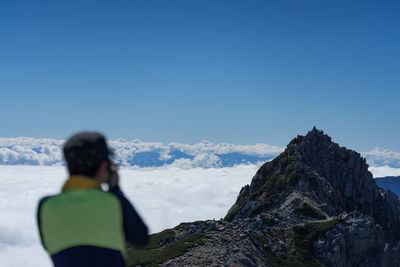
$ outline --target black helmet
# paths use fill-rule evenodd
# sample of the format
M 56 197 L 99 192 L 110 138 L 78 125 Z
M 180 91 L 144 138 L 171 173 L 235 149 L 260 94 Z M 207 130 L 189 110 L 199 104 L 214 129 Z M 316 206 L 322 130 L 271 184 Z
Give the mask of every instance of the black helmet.
M 65 142 L 63 149 L 64 156 L 67 163 L 70 174 L 81 174 L 89 176 L 94 177 L 100 165 L 103 160 L 109 160 L 109 155 L 112 155 L 113 153 L 108 147 L 105 140 L 104 136 L 99 133 L 95 132 L 81 132 L 74 135 Z

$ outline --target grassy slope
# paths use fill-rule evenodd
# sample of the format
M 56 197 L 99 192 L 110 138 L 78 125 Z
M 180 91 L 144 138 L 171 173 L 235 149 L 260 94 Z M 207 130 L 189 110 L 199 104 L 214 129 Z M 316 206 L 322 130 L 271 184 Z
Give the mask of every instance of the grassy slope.
M 143 248 L 138 248 L 133 246 L 127 245 L 127 255 L 128 253 L 127 264 L 129 266 L 134 266 L 138 265 L 147 266 L 151 266 L 160 264 L 170 259 L 178 257 L 182 255 L 192 247 L 204 244 L 203 238 L 207 235 L 197 233 L 191 234 L 184 238 L 174 242 L 175 236 L 175 231 L 172 229 L 168 229 L 158 233 L 150 235 L 150 239 L 148 244 Z

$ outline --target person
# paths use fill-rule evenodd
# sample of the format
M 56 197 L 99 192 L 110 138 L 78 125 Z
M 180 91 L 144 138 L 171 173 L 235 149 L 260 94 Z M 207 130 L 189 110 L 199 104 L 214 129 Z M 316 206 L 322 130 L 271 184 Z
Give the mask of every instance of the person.
M 95 132 L 81 132 L 73 136 L 64 144 L 63 151 L 69 173 L 69 177 L 62 187 L 62 192 L 56 195 L 42 198 L 39 203 L 37 211 L 37 221 L 42 245 L 48 253 L 56 267 L 111 266 L 119 267 L 126 266 L 126 253 L 125 244 L 126 240 L 137 246 L 144 246 L 148 240 L 148 229 L 131 204 L 123 194 L 118 184 L 119 179 L 115 164 L 109 159 L 113 152 L 108 148 L 104 136 Z M 108 191 L 102 189 L 102 184 L 108 184 Z

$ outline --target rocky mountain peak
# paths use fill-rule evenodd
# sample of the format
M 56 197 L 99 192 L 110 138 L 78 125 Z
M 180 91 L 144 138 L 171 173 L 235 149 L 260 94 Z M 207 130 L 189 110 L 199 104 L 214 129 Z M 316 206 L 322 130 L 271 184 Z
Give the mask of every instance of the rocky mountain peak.
M 371 204 L 379 195 L 378 191 L 371 174 L 368 170 L 368 166 L 365 159 L 358 152 L 340 146 L 336 143 L 332 142 L 331 138 L 322 131 L 314 128 L 304 136 L 299 136 L 291 141 L 287 148 L 288 155 L 293 155 L 297 163 L 308 172 L 312 172 L 319 176 L 324 178 L 334 189 L 338 190 L 341 196 L 353 202 L 366 202 Z
M 379 237 L 379 243 L 386 242 L 387 246 L 393 248 L 400 248 L 400 201 L 393 192 L 383 190 L 376 185 L 365 159 L 356 151 L 342 147 L 332 141 L 328 135 L 315 127 L 304 136 L 298 136 L 289 143 L 284 152 L 273 160 L 264 164 L 257 172 L 250 184 L 243 187 L 235 203 L 229 211 L 225 219 L 231 221 L 249 218 L 273 218 L 276 225 L 282 228 L 292 228 L 296 225 L 313 221 L 327 220 L 336 218 L 343 222 L 341 232 L 351 231 L 344 226 L 356 218 L 366 224 L 373 224 L 379 226 L 379 232 L 368 230 L 375 239 Z M 370 247 L 365 249 L 375 249 L 381 253 L 379 257 L 390 257 L 380 248 L 375 248 L 374 241 L 370 241 Z M 327 262 L 339 260 L 332 256 L 321 260 Z M 349 242 L 357 243 L 349 239 L 357 237 L 348 234 Z M 349 248 L 342 247 L 343 253 L 347 253 Z M 347 255 L 349 262 L 353 260 L 352 256 Z M 397 262 L 395 266 L 400 266 L 400 262 L 391 258 Z M 351 266 L 347 262 L 342 266 Z M 365 258 L 372 257 L 365 254 Z M 323 253 L 328 253 L 324 249 Z
M 288 146 L 292 145 L 293 144 L 298 144 L 303 142 L 314 145 L 314 146 L 318 144 L 328 144 L 333 141 L 330 140 L 332 139 L 321 130 L 318 130 L 314 125 L 313 129 L 308 132 L 305 136 L 299 135 L 290 142 Z
M 398 198 L 391 190 L 386 191 L 376 185 L 364 158 L 356 151 L 341 147 L 322 131 L 314 128 L 305 135 L 294 138 L 279 156 L 261 166 L 249 184 L 242 188 L 236 201 L 224 219 L 219 221 L 200 221 L 189 224 L 182 224 L 175 228 L 153 235 L 154 243 L 161 245 L 142 252 L 142 256 L 154 252 L 167 251 L 175 250 L 184 244 L 190 247 L 180 252 L 182 255 L 171 259 L 166 256 L 158 262 L 165 266 L 293 266 L 331 266 L 340 267 L 363 266 L 400 266 L 400 203 Z M 133 251 L 133 255 L 137 255 L 139 251 Z M 175 237 L 169 239 L 165 235 Z
M 283 153 L 272 161 L 264 164 L 255 175 L 250 185 L 243 188 L 236 203 L 228 214 L 228 218 L 252 216 L 256 213 L 279 206 L 286 198 L 294 193 L 310 199 L 326 206 L 322 212 L 329 216 L 349 210 L 360 209 L 369 213 L 373 213 L 371 205 L 380 197 L 379 190 L 374 181 L 364 158 L 357 152 L 340 146 L 332 141 L 330 137 L 315 127 L 304 136 L 298 136 L 291 141 Z M 256 210 L 252 209 L 254 205 L 258 206 Z

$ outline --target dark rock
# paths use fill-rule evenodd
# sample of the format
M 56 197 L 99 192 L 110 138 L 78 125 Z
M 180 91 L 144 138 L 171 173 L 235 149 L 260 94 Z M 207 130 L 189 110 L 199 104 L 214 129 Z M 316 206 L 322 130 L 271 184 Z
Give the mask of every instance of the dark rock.
M 316 259 L 329 266 L 385 266 L 389 262 L 394 266 L 400 266 L 398 251 L 400 236 L 400 203 L 398 198 L 393 192 L 384 190 L 378 187 L 369 171 L 365 159 L 357 152 L 340 146 L 332 141 L 330 137 L 315 128 L 304 136 L 299 136 L 291 141 L 283 153 L 271 162 L 267 162 L 258 170 L 251 183 L 242 188 L 236 202 L 229 211 L 226 217 L 229 221 L 251 217 L 260 217 L 276 212 L 274 221 L 278 226 L 289 227 L 304 222 L 305 218 L 290 211 L 299 210 L 300 203 L 307 203 L 308 207 L 314 210 L 308 214 L 325 214 L 330 218 L 339 218 L 345 221 L 336 226 L 325 236 L 314 242 Z
M 377 186 L 369 171 L 365 159 L 357 152 L 338 145 L 328 136 L 314 127 L 307 135 L 294 137 L 283 153 L 273 160 L 264 164 L 256 173 L 250 184 L 242 188 L 234 204 L 223 221 L 196 222 L 177 233 L 178 237 L 186 237 L 196 232 L 207 232 L 207 237 L 204 243 L 193 247 L 183 256 L 170 260 L 161 266 L 286 266 L 290 261 L 290 266 L 332 266 L 339 267 L 362 266 L 400 266 L 400 202 L 396 195 Z
M 239 262 L 245 266 L 251 267 L 256 266 L 248 257 L 241 257 L 240 259 L 239 257 Z

